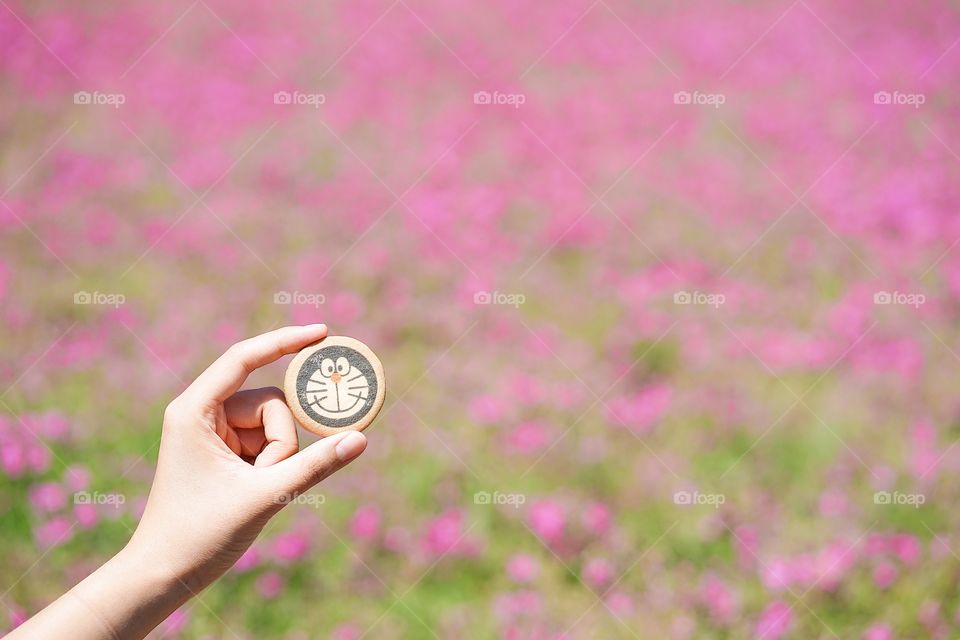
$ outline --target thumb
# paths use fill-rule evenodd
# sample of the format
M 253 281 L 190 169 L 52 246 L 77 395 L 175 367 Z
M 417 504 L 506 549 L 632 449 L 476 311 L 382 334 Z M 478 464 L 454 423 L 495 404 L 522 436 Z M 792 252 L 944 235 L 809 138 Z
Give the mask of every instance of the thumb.
M 274 476 L 273 487 L 280 493 L 290 497 L 306 491 L 356 458 L 366 449 L 367 439 L 361 432 L 349 431 L 324 438 L 297 453 L 266 468 Z

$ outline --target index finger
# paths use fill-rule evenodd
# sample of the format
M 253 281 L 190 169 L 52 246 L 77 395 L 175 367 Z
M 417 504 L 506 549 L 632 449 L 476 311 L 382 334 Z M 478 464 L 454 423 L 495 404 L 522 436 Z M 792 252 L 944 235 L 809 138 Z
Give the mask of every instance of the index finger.
M 306 346 L 326 337 L 328 330 L 326 324 L 314 324 L 305 326 L 288 326 L 249 338 L 233 345 L 203 372 L 196 379 L 187 389 L 185 393 L 201 400 L 221 402 L 235 393 L 253 371 L 274 361 L 285 355 L 294 353 Z

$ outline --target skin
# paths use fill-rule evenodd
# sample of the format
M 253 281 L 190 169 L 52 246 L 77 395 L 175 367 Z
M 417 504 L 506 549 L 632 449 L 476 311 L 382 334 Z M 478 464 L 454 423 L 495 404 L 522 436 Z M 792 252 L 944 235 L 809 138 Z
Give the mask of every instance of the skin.
M 300 493 L 307 490 L 360 455 L 366 447 L 366 438 L 357 431 L 324 438 L 300 451 L 295 422 L 280 390 L 274 387 L 238 391 L 251 372 L 328 335 L 323 324 L 279 329 L 233 345 L 192 383 L 165 411 L 156 473 L 144 514 L 129 543 L 104 565 L 6 637 L 13 639 L 70 637 L 79 640 L 143 638 L 167 616 L 226 572 L 253 542 L 269 519 Z

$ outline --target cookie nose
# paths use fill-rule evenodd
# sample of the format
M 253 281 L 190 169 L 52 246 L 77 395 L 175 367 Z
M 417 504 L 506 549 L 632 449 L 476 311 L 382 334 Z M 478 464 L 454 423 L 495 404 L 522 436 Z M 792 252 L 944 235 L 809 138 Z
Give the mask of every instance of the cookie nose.
M 340 382 L 342 378 L 341 374 L 335 372 L 331 375 L 331 379 L 336 385 Z

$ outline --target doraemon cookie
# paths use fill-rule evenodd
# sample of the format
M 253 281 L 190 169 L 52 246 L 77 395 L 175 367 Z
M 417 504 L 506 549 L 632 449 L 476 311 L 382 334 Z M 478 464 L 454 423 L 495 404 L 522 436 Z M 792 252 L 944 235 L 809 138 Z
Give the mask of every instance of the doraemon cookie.
M 285 376 L 284 391 L 287 403 L 296 418 L 307 430 L 322 436 L 332 435 L 347 429 L 361 431 L 371 424 L 383 405 L 385 394 L 385 379 L 382 364 L 370 348 L 356 339 L 342 336 L 331 336 L 300 351 L 290 363 Z

